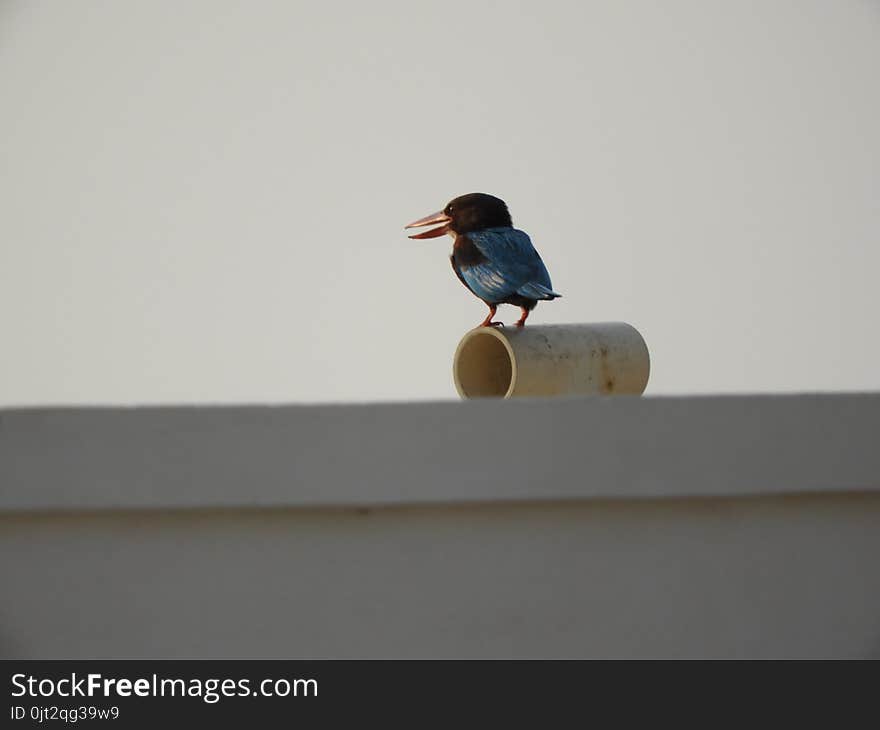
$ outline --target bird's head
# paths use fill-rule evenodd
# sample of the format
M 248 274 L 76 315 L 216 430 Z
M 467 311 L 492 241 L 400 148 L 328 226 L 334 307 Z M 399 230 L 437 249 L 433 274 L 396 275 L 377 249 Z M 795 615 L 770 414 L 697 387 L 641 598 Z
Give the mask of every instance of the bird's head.
M 504 201 L 496 197 L 483 193 L 471 193 L 454 198 L 443 210 L 421 218 L 405 226 L 405 229 L 421 227 L 436 224 L 441 224 L 436 227 L 417 234 L 409 235 L 413 239 L 424 239 L 438 237 L 448 233 L 455 235 L 496 227 L 512 227 L 511 217 Z

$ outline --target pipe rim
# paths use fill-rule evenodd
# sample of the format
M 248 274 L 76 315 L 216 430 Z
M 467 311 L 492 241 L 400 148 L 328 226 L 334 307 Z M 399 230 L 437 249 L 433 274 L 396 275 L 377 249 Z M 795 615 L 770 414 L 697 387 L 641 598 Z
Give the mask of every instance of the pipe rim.
M 453 378 L 456 389 L 460 397 L 466 399 L 472 399 L 479 396 L 474 396 L 465 392 L 460 377 L 459 365 L 461 360 L 461 355 L 465 348 L 476 338 L 483 336 L 490 336 L 502 343 L 509 359 L 510 367 L 510 382 L 506 391 L 500 398 L 509 399 L 514 392 L 517 380 L 517 364 L 513 349 L 509 341 L 501 331 L 503 327 L 485 327 L 479 326 L 466 333 L 459 343 L 454 354 L 453 367 Z

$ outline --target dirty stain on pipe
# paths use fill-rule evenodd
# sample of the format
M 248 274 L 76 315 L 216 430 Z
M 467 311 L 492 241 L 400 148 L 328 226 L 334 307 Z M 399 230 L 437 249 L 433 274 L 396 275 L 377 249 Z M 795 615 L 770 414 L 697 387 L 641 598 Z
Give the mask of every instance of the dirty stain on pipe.
M 635 328 L 625 323 L 539 325 L 513 328 L 479 327 L 465 334 L 455 352 L 453 370 L 455 387 L 462 398 L 497 397 L 501 398 L 579 395 L 641 395 L 647 386 L 650 369 L 650 357 L 645 341 Z

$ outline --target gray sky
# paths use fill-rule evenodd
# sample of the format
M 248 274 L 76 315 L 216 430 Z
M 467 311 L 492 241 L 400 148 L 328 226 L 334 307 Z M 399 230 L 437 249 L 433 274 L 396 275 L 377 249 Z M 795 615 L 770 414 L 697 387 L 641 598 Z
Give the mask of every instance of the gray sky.
M 359 3 L 231 2 L 53 2 L 0 0 L 0 404 L 361 401 L 454 398 L 450 358 L 461 335 L 483 318 L 486 308 L 459 284 L 448 265 L 450 238 L 410 242 L 401 227 L 464 192 L 483 191 L 503 197 L 542 255 L 562 300 L 539 305 L 529 323 L 625 320 L 641 330 L 653 355 L 649 394 L 879 389 L 878 313 L 880 122 L 880 3 L 863 1 L 719 2 L 381 2 Z M 504 307 L 501 318 L 513 322 L 518 310 Z

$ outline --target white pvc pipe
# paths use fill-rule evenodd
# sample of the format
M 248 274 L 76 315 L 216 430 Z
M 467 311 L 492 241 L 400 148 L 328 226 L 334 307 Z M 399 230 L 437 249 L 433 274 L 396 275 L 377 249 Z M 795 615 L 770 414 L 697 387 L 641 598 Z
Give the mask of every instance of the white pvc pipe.
M 509 398 L 514 397 L 604 394 L 642 394 L 649 379 L 650 361 L 647 346 L 637 330 L 627 323 L 598 323 L 594 324 L 528 325 L 522 328 L 479 327 L 466 333 L 457 347 L 454 358 L 453 373 L 456 388 L 461 398 L 498 397 Z

